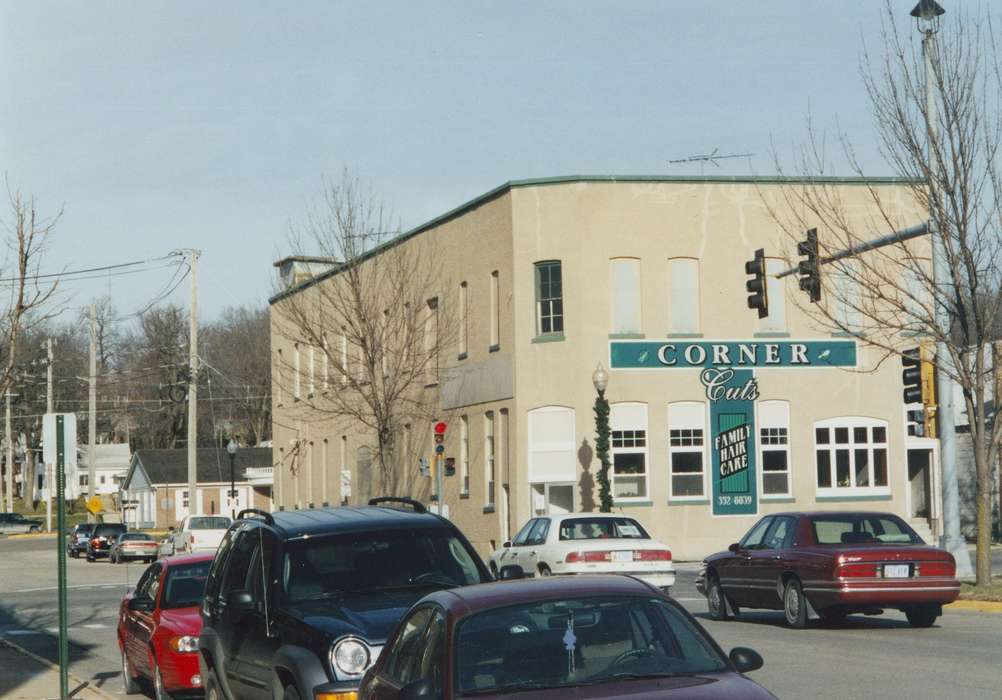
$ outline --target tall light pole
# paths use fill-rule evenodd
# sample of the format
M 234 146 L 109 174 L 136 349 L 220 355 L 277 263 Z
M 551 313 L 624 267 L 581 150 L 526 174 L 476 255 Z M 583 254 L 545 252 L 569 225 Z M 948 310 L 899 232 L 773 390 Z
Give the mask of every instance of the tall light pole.
M 231 438 L 226 448 L 230 462 L 230 483 L 229 500 L 231 508 L 231 518 L 235 520 L 236 516 L 235 503 L 235 458 L 237 450 L 237 443 Z
M 609 405 L 604 395 L 608 384 L 608 374 L 600 362 L 592 374 L 592 381 L 597 394 L 594 406 L 596 429 L 595 443 L 596 447 L 596 455 L 600 464 L 597 478 L 600 512 L 611 512 L 612 504 L 611 484 L 609 478 L 609 438 L 610 434 L 609 417 Z
M 935 0 L 920 0 L 910 13 L 916 20 L 918 29 L 923 35 L 922 43 L 925 72 L 926 119 L 928 135 L 928 156 L 933 174 L 928 185 L 931 205 L 929 225 L 933 243 L 932 251 L 935 321 L 939 337 L 936 344 L 938 397 L 937 422 L 940 444 L 944 535 L 942 544 L 956 559 L 958 576 L 970 576 L 973 572 L 966 543 L 960 532 L 960 507 L 956 455 L 955 409 L 953 397 L 953 382 L 946 365 L 949 357 L 946 336 L 951 332 L 951 316 L 945 301 L 945 291 L 951 286 L 951 275 L 946 254 L 945 234 L 937 219 L 938 133 L 939 129 L 935 77 L 936 34 L 939 28 L 939 17 L 946 12 Z

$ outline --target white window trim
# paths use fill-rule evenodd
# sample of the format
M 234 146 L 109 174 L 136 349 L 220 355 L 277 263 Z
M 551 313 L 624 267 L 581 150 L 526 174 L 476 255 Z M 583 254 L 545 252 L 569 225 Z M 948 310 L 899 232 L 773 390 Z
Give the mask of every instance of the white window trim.
M 467 281 L 462 281 L 459 286 L 459 314 L 460 318 L 458 344 L 458 352 L 461 357 L 468 353 L 468 335 L 469 307 L 468 298 L 469 290 Z
M 460 416 L 460 495 L 469 497 L 469 420 L 467 415 Z
M 500 288 L 499 271 L 495 270 L 491 272 L 489 283 L 490 285 L 490 338 L 489 349 L 494 350 L 498 349 L 500 344 Z
M 614 335 L 629 336 L 643 333 L 644 325 L 643 292 L 643 275 L 641 259 L 637 257 L 627 256 L 618 256 L 609 259 L 609 273 L 610 333 Z M 618 301 L 615 274 L 617 266 L 622 263 L 630 263 L 636 271 L 636 286 L 634 290 L 636 297 L 636 313 L 637 327 L 629 329 L 618 329 L 617 309 Z
M 643 426 L 633 426 L 626 428 L 610 425 L 609 448 L 610 463 L 609 474 L 610 495 L 615 503 L 647 502 L 651 501 L 649 441 L 650 437 L 648 413 L 648 407 L 646 403 L 636 402 L 619 402 L 610 405 L 610 420 L 616 406 L 624 407 L 642 407 L 644 414 Z M 644 454 L 644 496 L 615 496 L 615 456 L 617 454 Z M 645 433 L 645 447 L 626 447 L 616 448 L 612 447 L 612 432 L 619 430 L 639 430 L 641 428 Z M 626 478 L 636 478 L 631 476 Z
M 299 345 L 297 342 L 294 346 L 294 362 L 293 371 L 294 375 L 293 380 L 293 398 L 298 401 L 301 397 L 301 373 L 300 350 Z
M 485 411 L 484 416 L 484 502 L 486 506 L 494 506 L 497 498 L 497 475 L 496 471 L 497 461 L 497 415 L 495 411 Z M 494 486 L 494 499 L 490 499 L 490 486 L 493 482 Z
M 707 408 L 705 402 L 681 401 L 670 403 L 668 407 L 668 461 L 667 465 L 669 501 L 677 503 L 696 502 L 707 502 L 712 498 L 709 489 L 709 474 L 711 467 L 708 462 L 709 458 L 707 447 L 709 442 L 707 429 L 708 421 L 706 414 Z M 702 471 L 703 493 L 699 495 L 685 496 L 676 496 L 673 492 L 672 454 L 684 452 L 700 453 L 702 457 Z M 703 445 L 699 447 L 682 446 L 676 447 L 671 445 L 670 431 L 674 429 L 697 429 L 702 430 L 703 440 Z M 671 406 L 700 406 L 701 425 L 679 424 L 674 426 L 671 422 Z
M 310 344 L 308 355 L 308 371 L 307 380 L 308 398 L 312 398 L 315 393 L 315 347 Z
M 329 354 L 330 350 L 327 336 L 325 333 L 322 337 L 323 346 L 322 347 L 323 354 L 322 363 L 322 391 L 326 393 L 329 389 L 329 380 L 330 376 L 329 369 Z
M 758 485 L 760 500 L 766 501 L 773 500 L 787 500 L 792 497 L 792 460 L 790 418 L 790 405 L 788 401 L 782 400 L 759 401 L 757 408 L 760 417 L 756 422 L 757 432 L 756 438 L 758 445 Z M 777 452 L 782 451 L 786 452 L 787 458 L 787 488 L 785 493 L 776 493 L 766 494 L 764 490 L 764 452 Z M 763 443 L 761 436 L 761 430 L 771 428 L 785 428 L 787 432 L 787 443 L 783 445 L 767 445 Z M 785 404 L 786 419 L 785 424 L 775 423 L 761 418 L 766 407 L 762 404 Z
M 349 370 L 348 365 L 349 359 L 347 334 L 343 328 L 340 338 L 340 356 L 341 360 L 340 364 L 341 378 L 341 384 L 345 386 L 348 382 L 348 374 Z
M 815 422 L 812 426 L 813 463 L 814 467 L 813 476 L 816 498 L 850 498 L 864 496 L 891 496 L 892 465 L 888 441 L 880 443 L 867 442 L 867 448 L 870 453 L 869 466 L 869 474 L 871 485 L 874 480 L 874 461 L 872 457 L 874 447 L 882 447 L 886 452 L 887 485 L 862 487 L 855 486 L 845 487 L 834 486 L 825 488 L 817 487 L 817 455 L 820 448 L 826 448 L 829 452 L 832 483 L 836 483 L 836 466 L 835 449 L 847 449 L 850 457 L 849 471 L 851 480 L 855 481 L 855 452 L 857 448 L 853 435 L 853 429 L 859 427 L 884 427 L 886 437 L 889 433 L 887 421 L 859 416 L 848 416 L 827 419 Z M 840 446 L 835 443 L 834 430 L 836 428 L 848 427 L 850 442 Z M 827 428 L 831 431 L 829 444 L 820 446 L 816 443 L 816 428 Z
M 701 262 L 699 258 L 679 256 L 668 259 L 669 286 L 668 291 L 668 309 L 669 317 L 668 322 L 669 334 L 700 334 L 702 329 L 701 308 L 701 290 L 702 286 L 701 275 Z M 680 327 L 673 308 L 674 302 L 675 272 L 676 264 L 692 264 L 695 269 L 694 278 L 695 282 L 694 305 L 695 309 L 693 315 L 694 327 L 686 329 Z

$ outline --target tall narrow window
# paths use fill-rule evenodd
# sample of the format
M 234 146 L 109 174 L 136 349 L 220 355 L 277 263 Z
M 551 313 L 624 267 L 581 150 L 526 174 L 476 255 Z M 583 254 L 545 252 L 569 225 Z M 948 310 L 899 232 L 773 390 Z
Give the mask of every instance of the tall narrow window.
M 275 388 L 277 398 L 277 402 L 279 406 L 283 405 L 285 392 L 287 391 L 284 382 L 287 372 L 283 350 L 280 348 L 276 350 L 275 372 L 273 378 L 273 384 Z
M 301 373 L 300 350 L 299 344 L 297 342 L 294 347 L 293 378 L 293 396 L 295 400 L 299 400 L 301 397 Z
M 384 309 L 383 314 L 383 321 L 382 342 L 379 343 L 378 351 L 380 358 L 381 371 L 384 378 L 389 375 L 389 364 L 390 348 L 393 341 L 392 335 L 390 313 L 388 309 Z
M 499 272 L 496 270 L 491 273 L 490 280 L 490 350 L 495 350 L 499 349 L 499 327 L 500 311 L 499 307 L 500 301 L 499 278 Z
M 643 499 L 648 497 L 647 444 L 647 405 L 638 403 L 612 404 L 610 415 L 612 458 L 612 495 L 617 500 Z
M 790 470 L 789 437 L 790 413 L 789 402 L 780 400 L 758 402 L 758 418 L 761 456 L 762 492 L 764 498 L 784 496 L 790 496 Z
M 348 341 L 346 330 L 343 327 L 340 338 L 340 361 L 341 383 L 342 385 L 346 385 L 348 381 L 349 366 L 348 365 L 349 358 Z
M 343 505 L 347 504 L 350 494 L 350 469 L 347 460 L 347 435 L 342 435 L 340 440 L 339 459 L 339 502 Z
M 700 402 L 678 402 L 669 405 L 669 495 L 673 500 L 702 499 L 705 494 L 705 456 L 704 452 L 705 406 Z
M 315 347 L 310 344 L 308 355 L 308 369 L 307 380 L 308 397 L 312 398 L 315 393 Z
M 323 346 L 322 347 L 323 354 L 322 365 L 322 390 L 326 392 L 329 390 L 329 355 L 330 351 L 328 339 L 325 332 L 322 339 Z
M 611 260 L 612 325 L 612 334 L 639 334 L 641 330 L 640 260 L 633 258 L 618 258 Z
M 321 495 L 322 505 L 325 507 L 329 505 L 329 490 L 328 479 L 329 475 L 328 452 L 328 439 L 324 438 L 322 442 L 321 465 Z
M 669 261 L 670 293 L 670 305 L 669 332 L 673 334 L 696 334 L 700 332 L 700 299 L 699 276 L 699 260 L 692 258 L 676 258 Z
M 466 358 L 468 351 L 468 331 L 469 321 L 468 316 L 469 312 L 468 299 L 468 285 L 466 281 L 462 281 L 459 287 L 459 317 L 458 350 L 460 359 Z
M 461 495 L 468 496 L 470 484 L 469 469 L 469 425 L 468 416 L 462 415 L 460 419 L 460 467 L 461 489 Z
M 426 380 L 429 385 L 437 383 L 438 377 L 438 298 L 432 298 L 427 301 L 427 313 L 424 332 L 424 341 Z
M 495 420 L 493 411 L 489 411 L 485 413 L 484 427 L 484 468 L 486 489 L 485 496 L 486 506 L 493 506 L 495 502 Z
M 759 331 L 766 333 L 782 333 L 787 331 L 786 316 L 785 278 L 779 280 L 774 276 L 785 268 L 785 264 L 782 260 L 771 258 L 766 259 L 768 311 L 768 316 L 759 320 Z
M 903 272 L 906 296 L 902 303 L 904 316 L 902 325 L 910 334 L 919 334 L 929 327 L 932 319 L 928 279 L 929 271 L 929 262 L 922 260 L 913 260 Z
M 537 318 L 537 335 L 558 335 L 564 333 L 564 321 L 561 262 L 557 260 L 535 263 Z
M 861 298 L 856 267 L 852 261 L 842 261 L 831 275 L 834 311 L 834 319 L 841 329 L 850 333 L 858 332 L 860 328 L 860 306 Z

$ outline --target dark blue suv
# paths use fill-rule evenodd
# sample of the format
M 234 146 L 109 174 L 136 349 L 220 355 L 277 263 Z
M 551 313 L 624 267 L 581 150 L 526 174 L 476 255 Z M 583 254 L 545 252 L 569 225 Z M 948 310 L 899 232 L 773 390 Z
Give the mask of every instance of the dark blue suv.
M 427 511 L 422 504 L 408 498 L 374 498 L 367 507 L 343 507 L 267 513 L 255 510 L 243 511 L 224 537 L 209 571 L 201 613 L 203 624 L 199 644 L 202 683 L 208 700 L 306 699 L 354 691 L 399 620 L 412 604 L 431 591 L 491 581 L 490 574 L 468 541 L 451 522 Z

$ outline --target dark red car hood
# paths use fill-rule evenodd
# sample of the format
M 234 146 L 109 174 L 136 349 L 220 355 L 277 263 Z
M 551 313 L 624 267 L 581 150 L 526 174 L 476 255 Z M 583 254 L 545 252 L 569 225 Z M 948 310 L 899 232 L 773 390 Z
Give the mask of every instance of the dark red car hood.
M 179 635 L 199 635 L 202 625 L 198 606 L 186 607 L 160 610 L 160 627 L 168 630 Z
M 586 700 L 602 698 L 628 698 L 632 700 L 661 700 L 667 697 L 683 699 L 703 700 L 732 698 L 746 700 L 775 700 L 775 696 L 757 684 L 734 672 L 715 673 L 691 676 L 644 679 L 605 683 L 591 686 L 574 686 L 544 690 L 526 691 L 472 696 L 478 698 L 516 698 L 520 700 Z

